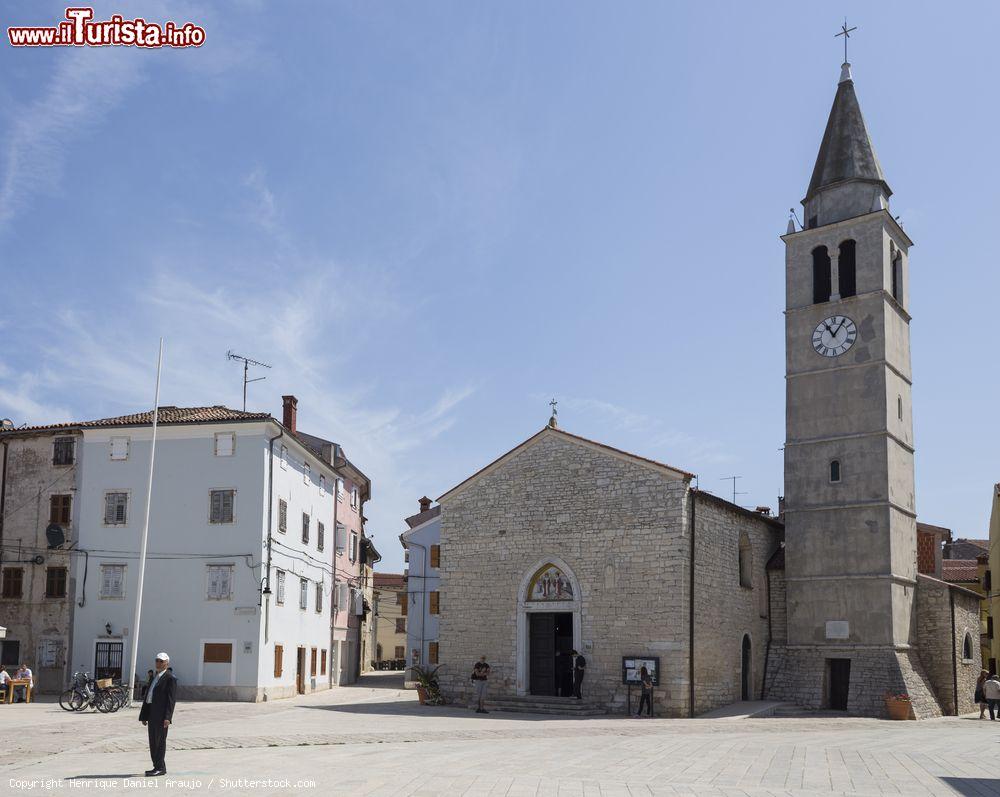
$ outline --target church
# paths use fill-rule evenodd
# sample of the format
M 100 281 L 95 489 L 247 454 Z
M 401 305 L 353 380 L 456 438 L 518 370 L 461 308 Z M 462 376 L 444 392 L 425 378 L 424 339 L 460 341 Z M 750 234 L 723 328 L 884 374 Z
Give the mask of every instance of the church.
M 804 228 L 791 221 L 783 238 L 786 248 L 786 419 L 784 504 L 776 518 L 765 508 L 753 512 L 696 488 L 693 473 L 563 431 L 556 420 L 441 496 L 439 678 L 445 695 L 461 702 L 470 695 L 470 665 L 484 654 L 492 666 L 490 694 L 501 701 L 565 701 L 571 691 L 570 650 L 586 658 L 585 699 L 599 711 L 622 711 L 632 698 L 640 665 L 652 673 L 657 715 L 687 718 L 741 700 L 765 699 L 868 716 L 886 716 L 886 695 L 908 695 L 915 719 L 968 712 L 980 667 L 978 595 L 918 572 L 911 405 L 909 282 L 910 238 L 889 212 L 890 188 L 879 164 L 856 95 L 850 65 L 845 62 L 803 205 Z

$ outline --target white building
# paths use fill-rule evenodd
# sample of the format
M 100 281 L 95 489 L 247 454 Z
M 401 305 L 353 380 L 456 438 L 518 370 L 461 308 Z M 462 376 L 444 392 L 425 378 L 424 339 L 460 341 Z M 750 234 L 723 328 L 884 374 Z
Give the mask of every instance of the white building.
M 430 508 L 430 498 L 420 498 L 420 512 L 405 519 L 410 529 L 400 535 L 400 540 L 406 550 L 408 602 L 406 614 L 407 641 L 406 658 L 406 682 L 412 682 L 412 676 L 408 668 L 415 666 L 436 666 L 438 662 L 439 583 L 441 510 L 440 506 Z
M 160 408 L 139 644 L 138 675 L 143 680 L 158 650 L 167 651 L 184 698 L 262 701 L 326 688 L 330 685 L 331 612 L 333 599 L 334 502 L 337 476 L 328 457 L 304 444 L 295 434 L 295 401 L 287 396 L 284 425 L 267 414 L 242 412 L 221 407 Z M 79 549 L 85 554 L 77 556 L 73 664 L 100 677 L 127 675 L 138 577 L 138 557 L 145 507 L 151 436 L 151 412 L 81 424 L 85 462 L 79 489 Z

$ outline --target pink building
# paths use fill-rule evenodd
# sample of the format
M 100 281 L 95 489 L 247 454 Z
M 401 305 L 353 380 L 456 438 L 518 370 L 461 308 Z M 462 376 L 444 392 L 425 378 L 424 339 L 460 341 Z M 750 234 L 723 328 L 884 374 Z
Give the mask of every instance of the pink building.
M 363 617 L 367 609 L 364 593 L 364 562 L 365 550 L 363 505 L 371 496 L 371 480 L 350 461 L 339 444 L 302 432 L 296 428 L 297 400 L 294 396 L 283 396 L 283 423 L 297 438 L 332 464 L 337 476 L 336 484 L 331 486 L 336 492 L 332 522 L 335 543 L 330 554 L 333 573 L 331 647 L 331 677 L 333 685 L 355 683 L 361 671 Z

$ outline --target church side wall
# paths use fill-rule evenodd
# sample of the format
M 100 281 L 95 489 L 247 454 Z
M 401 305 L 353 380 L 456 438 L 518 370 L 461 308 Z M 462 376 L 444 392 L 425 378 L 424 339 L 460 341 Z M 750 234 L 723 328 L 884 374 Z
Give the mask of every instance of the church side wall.
M 943 712 L 950 715 L 956 713 L 955 696 L 957 674 L 958 714 L 969 713 L 975 710 L 973 699 L 976 680 L 981 668 L 979 603 L 978 598 L 964 591 L 951 588 L 947 583 L 920 575 L 918 579 L 916 602 L 916 637 L 921 661 Z M 966 634 L 971 634 L 972 658 L 963 659 L 963 646 Z M 954 598 L 954 634 L 952 630 L 952 602 L 950 592 Z
M 510 697 L 518 693 L 518 633 L 519 593 L 523 580 L 548 557 L 561 559 L 576 578 L 580 589 L 580 648 L 588 663 L 583 697 L 615 711 L 624 708 L 625 688 L 621 683 L 622 656 L 660 656 L 661 676 L 655 699 L 658 715 L 687 716 L 687 619 L 686 605 L 688 549 L 684 508 L 686 482 L 645 466 L 550 433 L 442 502 L 439 654 L 441 687 L 447 697 L 459 703 L 470 700 L 470 667 L 483 654 L 492 666 L 490 694 Z M 530 689 L 525 676 L 521 690 Z
M 742 647 L 744 635 L 749 635 L 751 643 L 750 700 L 760 699 L 768 640 L 768 607 L 765 565 L 778 545 L 779 533 L 773 524 L 712 500 L 709 496 L 700 495 L 696 498 L 695 623 L 695 715 L 742 700 Z M 751 544 L 751 586 L 740 586 L 739 547 L 742 534 L 747 534 Z

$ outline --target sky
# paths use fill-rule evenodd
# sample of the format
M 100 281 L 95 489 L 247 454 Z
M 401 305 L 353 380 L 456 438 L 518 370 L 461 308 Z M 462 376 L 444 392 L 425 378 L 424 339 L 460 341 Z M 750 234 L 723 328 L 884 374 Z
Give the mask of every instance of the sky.
M 735 474 L 741 505 L 775 507 L 781 491 L 784 430 L 783 243 L 790 206 L 799 213 L 844 58 L 835 35 L 846 13 L 856 89 L 901 221 L 909 235 L 918 517 L 967 537 L 986 537 L 992 484 L 1000 480 L 996 311 L 1000 282 L 994 252 L 998 200 L 997 4 L 866 3 L 484 2 L 193 3 L 144 1 L 96 4 L 98 20 L 114 14 L 201 24 L 207 41 L 198 49 L 0 48 L 0 414 L 19 425 L 108 417 L 151 407 L 158 338 L 166 340 L 161 404 L 241 406 L 242 369 L 225 358 L 230 349 L 273 365 L 249 390 L 248 409 L 281 413 L 281 394 L 299 397 L 299 428 L 338 442 L 373 482 L 367 526 L 389 572 L 403 568 L 398 536 L 422 494 L 435 498 L 543 427 L 556 398 L 561 428 L 698 474 L 701 487 L 730 498 Z M 54 25 L 66 4 L 31 1 L 3 4 L 1 25 Z

